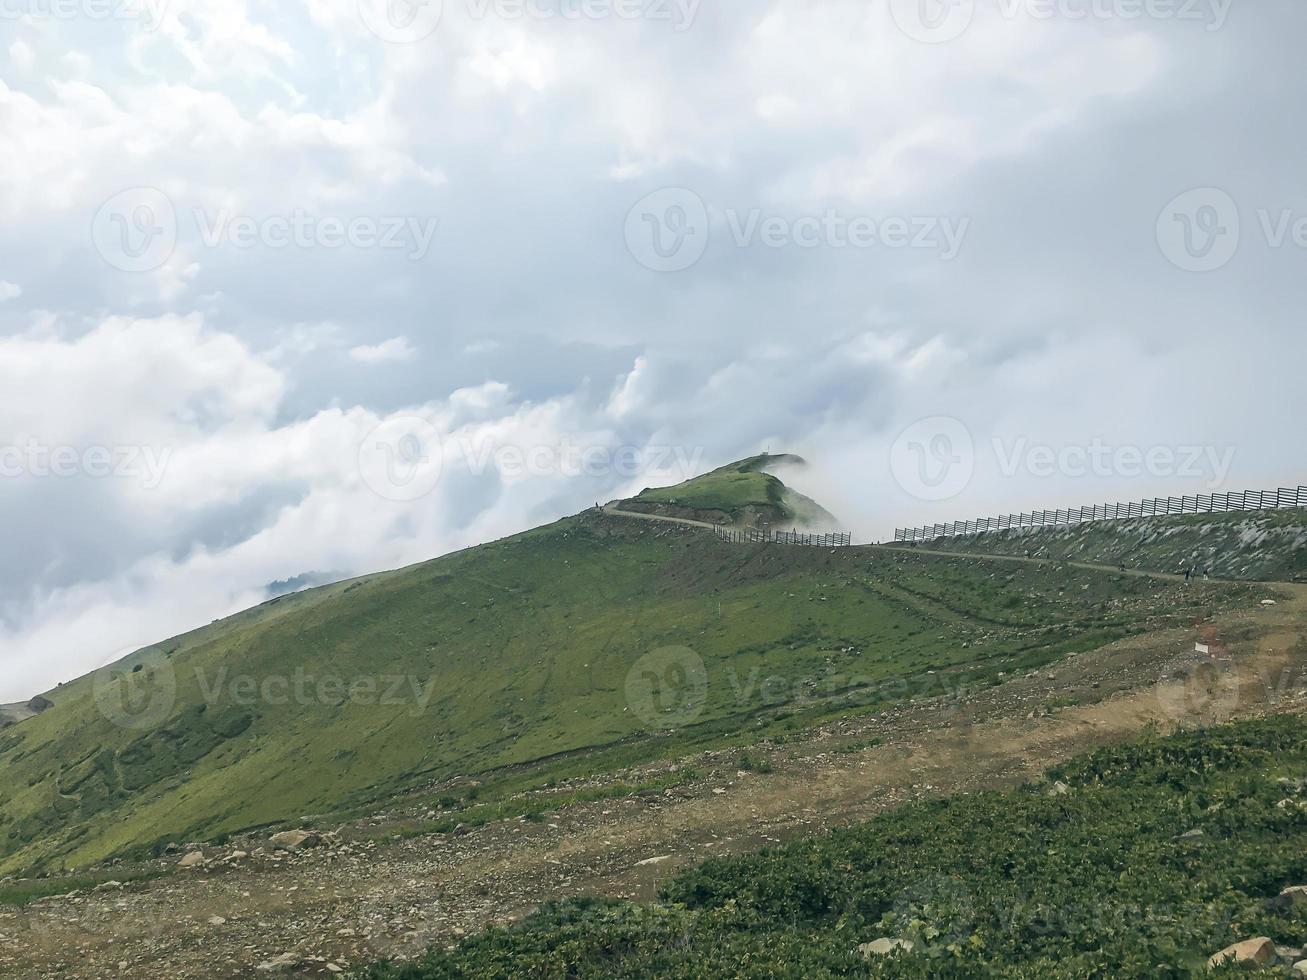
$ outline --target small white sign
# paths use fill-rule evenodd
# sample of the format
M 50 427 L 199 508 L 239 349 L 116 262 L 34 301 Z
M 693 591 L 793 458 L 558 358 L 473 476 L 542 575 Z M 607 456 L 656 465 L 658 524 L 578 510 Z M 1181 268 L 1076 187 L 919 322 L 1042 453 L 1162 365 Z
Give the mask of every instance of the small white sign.
M 1202 654 L 1209 654 L 1210 650 L 1208 645 L 1203 643 L 1195 643 L 1195 651 Z

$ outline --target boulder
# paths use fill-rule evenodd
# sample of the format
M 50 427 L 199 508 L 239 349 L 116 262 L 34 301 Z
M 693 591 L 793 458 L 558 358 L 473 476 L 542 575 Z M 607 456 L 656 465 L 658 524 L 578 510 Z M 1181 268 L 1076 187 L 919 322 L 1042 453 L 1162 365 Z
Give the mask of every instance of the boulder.
M 316 847 L 324 843 L 321 835 L 313 832 L 301 830 L 289 830 L 273 835 L 270 839 L 271 844 L 276 848 L 293 851 L 308 848 Z
M 1296 977 L 1307 977 L 1307 960 L 1299 960 L 1298 962 L 1294 963 L 1291 969 L 1291 974 Z
M 1300 904 L 1307 903 L 1307 886 L 1297 885 L 1284 888 L 1272 902 L 1273 906 L 1281 908 L 1293 907 Z
M 1228 963 L 1232 963 L 1248 969 L 1253 969 L 1275 965 L 1278 960 L 1274 943 L 1267 937 L 1258 937 L 1233 944 L 1209 957 L 1208 968 L 1212 969 Z
M 874 941 L 862 944 L 857 947 L 857 951 L 865 958 L 890 954 L 900 949 L 906 952 L 911 952 L 914 947 L 913 941 L 897 938 L 881 938 Z
M 271 960 L 257 965 L 254 970 L 262 972 L 280 972 L 294 969 L 301 964 L 302 960 L 297 954 L 288 952 L 280 955 Z
M 193 869 L 202 866 L 205 860 L 202 852 L 198 851 L 191 851 L 179 860 L 177 866 L 184 869 Z

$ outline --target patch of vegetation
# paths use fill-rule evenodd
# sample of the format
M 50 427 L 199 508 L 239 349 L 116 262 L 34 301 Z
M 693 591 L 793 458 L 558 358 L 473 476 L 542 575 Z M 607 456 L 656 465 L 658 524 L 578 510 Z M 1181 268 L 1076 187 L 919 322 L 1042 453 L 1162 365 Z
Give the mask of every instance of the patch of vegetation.
M 106 871 L 91 875 L 52 877 L 11 881 L 0 883 L 0 906 L 22 907 L 34 901 L 54 895 L 64 895 L 74 892 L 88 892 L 109 881 L 115 880 L 124 885 L 151 880 L 163 876 L 163 870 L 156 868 Z
M 627 509 L 652 510 L 642 505 L 664 505 L 690 516 L 707 517 L 713 514 L 725 515 L 732 524 L 764 520 L 770 523 L 835 524 L 835 519 L 815 502 L 787 487 L 779 478 L 763 471 L 766 467 L 781 464 L 801 465 L 804 461 L 793 455 L 761 455 L 730 464 L 671 487 L 645 489 L 634 500 L 623 502 Z
M 543 819 L 545 815 L 568 806 L 605 800 L 657 793 L 698 781 L 702 775 L 692 767 L 681 767 L 663 776 L 636 784 L 617 782 L 574 790 L 553 792 L 543 791 L 535 794 L 512 796 L 493 803 L 472 803 L 481 798 L 480 787 L 473 787 L 466 798 L 466 803 L 449 797 L 444 800 L 450 811 L 436 820 L 422 822 L 374 836 L 378 841 L 396 838 L 406 839 L 437 834 L 456 833 L 489 823 L 508 819 L 521 818 L 534 822 Z
M 404 965 L 376 964 L 363 974 L 370 980 L 443 980 L 447 978 L 713 978 L 954 977 L 1071 978 L 1098 977 L 1179 978 L 1206 975 L 1205 957 L 1235 941 L 1262 935 L 1295 947 L 1307 936 L 1307 908 L 1278 907 L 1269 901 L 1287 886 L 1307 883 L 1307 799 L 1297 787 L 1307 771 L 1307 736 L 1300 717 L 1278 717 L 1099 750 L 1056 768 L 1047 775 L 1070 786 L 1063 795 L 1043 784 L 902 806 L 860 826 L 742 857 L 713 860 L 671 878 L 654 905 L 582 900 L 549 906 L 516 927 L 492 930 L 456 948 Z M 913 949 L 864 959 L 857 945 L 883 937 L 910 940 Z
M 114 667 L 109 684 L 90 676 L 60 687 L 50 710 L 5 730 L 0 749 L 0 874 L 86 866 L 110 856 L 147 852 L 160 841 L 209 840 L 314 814 L 345 817 L 391 806 L 392 801 L 460 777 L 495 786 L 486 807 L 545 786 L 678 759 L 706 749 L 740 749 L 801 731 L 815 723 L 913 698 L 949 697 L 1142 630 L 1189 628 L 1230 605 L 1251 603 L 1249 587 L 1212 583 L 1199 588 L 1103 572 L 860 548 L 827 549 L 729 544 L 702 530 L 591 513 L 402 570 L 290 595 L 130 656 Z M 141 727 L 106 710 L 106 704 L 134 705 L 161 691 L 167 716 Z

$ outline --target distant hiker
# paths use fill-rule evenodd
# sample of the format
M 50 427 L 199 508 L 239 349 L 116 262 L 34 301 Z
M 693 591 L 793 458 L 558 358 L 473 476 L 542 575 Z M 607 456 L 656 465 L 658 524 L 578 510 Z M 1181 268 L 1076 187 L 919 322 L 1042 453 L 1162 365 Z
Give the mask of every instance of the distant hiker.
M 1184 578 L 1187 585 L 1190 581 L 1193 573 L 1193 568 L 1191 567 L 1186 569 L 1184 576 Z

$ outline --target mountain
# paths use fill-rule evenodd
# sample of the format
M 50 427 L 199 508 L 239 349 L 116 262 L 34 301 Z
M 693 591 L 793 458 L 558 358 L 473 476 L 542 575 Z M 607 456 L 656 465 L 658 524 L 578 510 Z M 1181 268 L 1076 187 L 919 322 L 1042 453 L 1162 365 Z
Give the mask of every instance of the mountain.
M 874 710 L 890 701 L 997 683 L 1001 674 L 1030 669 L 1135 632 L 1189 624 L 1241 596 L 1234 587 L 1200 596 L 1173 583 L 1088 569 L 1068 569 L 1053 578 L 1040 566 L 872 547 L 835 549 L 731 544 L 697 527 L 592 510 L 528 532 L 407 568 L 298 592 L 133 653 L 122 661 L 46 693 L 47 710 L 0 730 L 0 873 L 74 866 L 289 821 L 369 811 L 402 794 L 461 792 L 492 799 L 498 785 L 538 786 L 567 773 L 603 773 L 642 759 L 674 757 L 687 750 L 800 729 L 828 716 Z M 795 496 L 762 468 L 771 458 L 740 461 L 675 490 L 681 506 L 743 516 L 794 507 Z
M 764 454 L 735 462 L 671 487 L 646 489 L 634 498 L 619 502 L 619 507 L 625 511 L 675 517 L 738 527 L 798 527 L 802 529 L 831 529 L 837 526 L 837 519 L 814 501 L 787 486 L 775 475 L 766 471 L 775 468 L 800 468 L 807 464 L 801 457 L 790 454 Z

